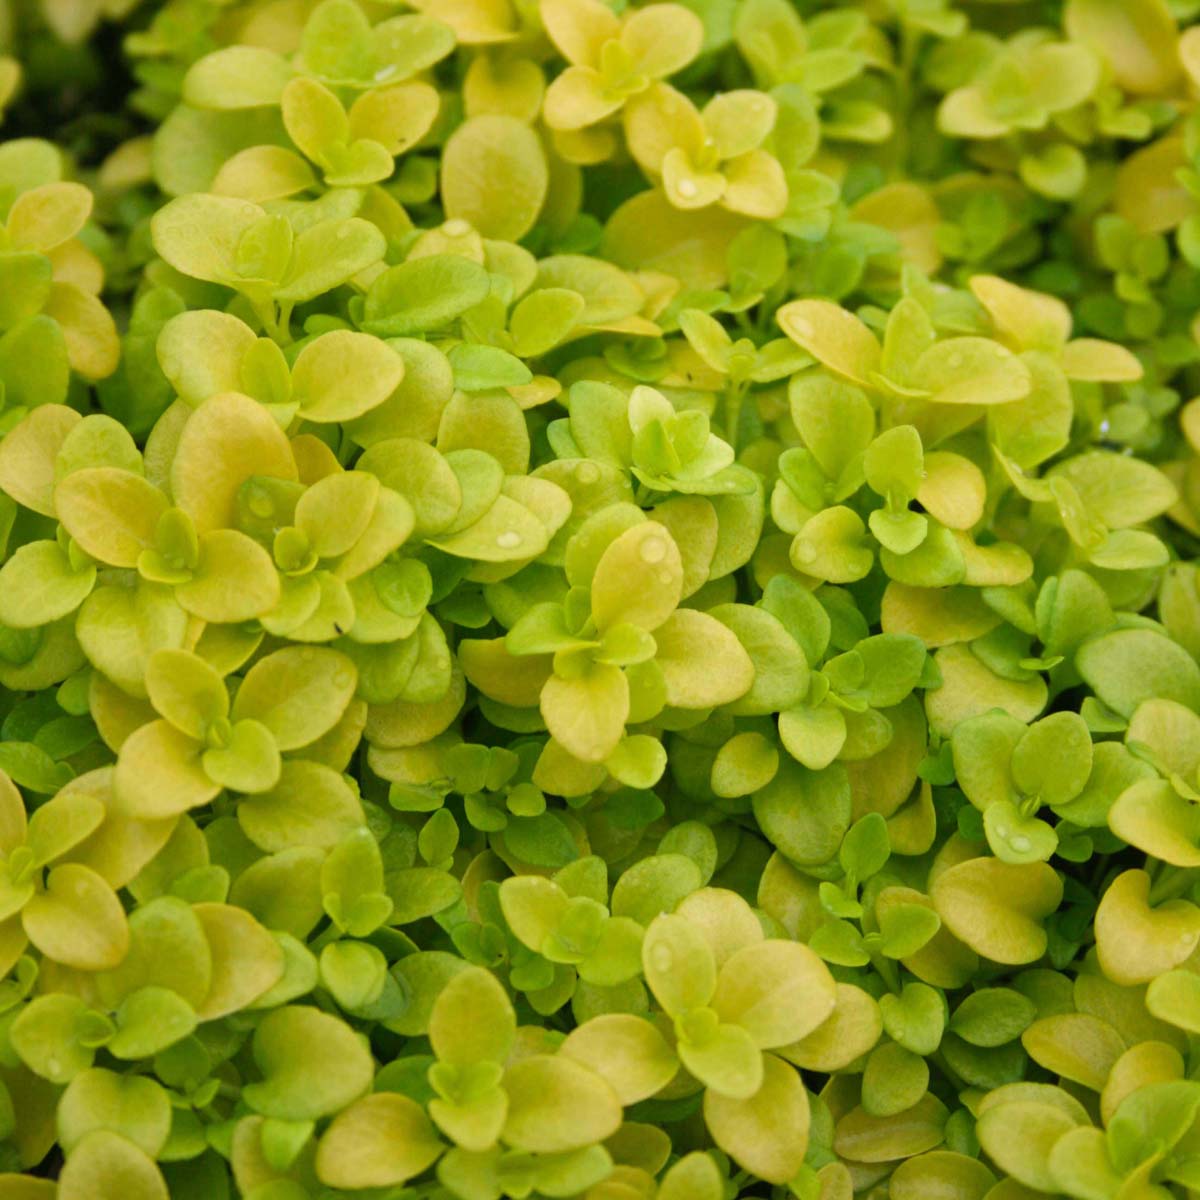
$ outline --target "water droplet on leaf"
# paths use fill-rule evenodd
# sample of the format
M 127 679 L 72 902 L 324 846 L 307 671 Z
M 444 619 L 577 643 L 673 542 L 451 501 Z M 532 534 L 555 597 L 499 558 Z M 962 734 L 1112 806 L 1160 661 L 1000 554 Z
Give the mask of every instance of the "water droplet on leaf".
M 662 562 L 666 556 L 667 550 L 665 543 L 662 538 L 654 535 L 644 538 L 639 547 L 639 555 L 646 564 L 654 564 Z
M 653 965 L 658 972 L 667 972 L 671 970 L 674 964 L 674 955 L 670 947 L 664 944 L 659 944 L 652 949 L 651 956 Z

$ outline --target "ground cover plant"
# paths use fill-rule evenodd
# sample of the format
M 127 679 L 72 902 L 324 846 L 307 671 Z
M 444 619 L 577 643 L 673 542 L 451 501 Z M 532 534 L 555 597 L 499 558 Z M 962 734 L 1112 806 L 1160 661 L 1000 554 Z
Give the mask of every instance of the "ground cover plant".
M 1195 1200 L 1200 1194 L 1200 27 L 1198 0 L 538 0 L 0 0 L 0 1200 L 852 1200 Z

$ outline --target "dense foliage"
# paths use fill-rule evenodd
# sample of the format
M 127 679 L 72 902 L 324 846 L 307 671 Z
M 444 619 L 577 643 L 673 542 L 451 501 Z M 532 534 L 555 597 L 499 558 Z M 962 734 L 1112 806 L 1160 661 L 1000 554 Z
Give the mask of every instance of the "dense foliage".
M 0 0 L 0 948 L 0 1200 L 733 1200 L 736 1196 L 835 1200 L 1167 1200 L 1200 1197 L 1200 429 L 1200 16 L 1198 0 L 670 0 Z

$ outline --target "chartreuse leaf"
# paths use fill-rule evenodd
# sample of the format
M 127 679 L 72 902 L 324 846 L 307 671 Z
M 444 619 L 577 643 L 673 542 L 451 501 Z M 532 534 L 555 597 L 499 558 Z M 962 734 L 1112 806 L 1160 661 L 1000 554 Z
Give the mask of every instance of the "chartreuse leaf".
M 131 1200 L 168 1200 L 169 1193 L 165 1182 L 153 1159 L 124 1136 L 99 1129 L 82 1139 L 64 1166 L 59 1177 L 57 1194 L 65 1200 L 82 1200 L 86 1197 L 98 1200 L 115 1200 L 119 1197 L 127 1197 Z
M 114 780 L 119 802 L 129 814 L 142 819 L 172 817 L 207 803 L 220 791 L 220 785 L 209 778 L 201 763 L 204 748 L 202 744 L 182 733 L 165 720 L 157 720 L 141 726 L 128 737 L 122 745 Z
M 974 1045 L 991 1047 L 1005 1044 L 1021 1034 L 1033 1021 L 1037 1012 L 1036 1006 L 1026 997 L 1011 988 L 986 988 L 972 994 L 961 1003 L 950 1018 L 949 1029 Z
M 560 1052 L 586 1065 L 609 1083 L 623 1105 L 628 1106 L 653 1095 L 669 1083 L 678 1069 L 678 1061 L 665 1040 L 652 1023 L 643 1018 L 629 1014 L 612 1013 L 595 1017 L 576 1028 L 564 1041 Z
M 88 1009 L 83 1001 L 74 996 L 58 994 L 36 998 L 17 1015 L 11 1026 L 10 1039 L 15 1056 L 33 1073 L 56 1084 L 65 1084 L 77 1074 L 91 1066 L 96 1048 L 83 1045 L 79 1038 L 78 1030 Z
M 80 183 L 55 182 L 40 185 L 22 193 L 9 209 L 6 228 L 13 249 L 47 253 L 77 234 L 90 215 L 93 202 L 91 192 Z
M 678 605 L 682 588 L 683 568 L 679 551 L 673 538 L 657 523 L 647 522 L 627 530 L 616 538 L 602 554 L 592 577 L 591 598 L 593 618 L 601 632 L 623 622 L 652 632 L 663 624 Z
M 231 283 L 239 277 L 237 255 L 240 241 L 264 213 L 255 205 L 226 197 L 196 195 L 174 199 L 155 216 L 152 227 L 155 248 L 164 259 L 183 274 L 214 283 Z
M 1107 706 L 1128 718 L 1143 700 L 1154 698 L 1174 700 L 1194 710 L 1200 710 L 1200 668 L 1178 645 L 1150 629 L 1116 630 L 1086 642 L 1078 649 L 1077 662 L 1080 673 Z
M 56 1181 L 41 1179 L 32 1176 L 7 1173 L 0 1177 L 0 1183 L 7 1188 L 12 1200 L 52 1200 L 57 1193 Z
M 516 1030 L 515 1016 L 507 996 L 495 977 L 481 969 L 472 969 L 457 975 L 439 995 L 430 1018 L 429 1036 L 431 1045 L 441 1062 L 465 1065 L 478 1062 L 503 1062 L 507 1059 Z
M 1111 65 L 1121 85 L 1136 93 L 1154 90 L 1162 80 L 1172 78 L 1177 68 L 1168 50 L 1176 34 L 1168 7 L 1153 0 L 1142 10 L 1128 13 L 1096 0 L 1076 0 L 1068 8 L 1065 19 L 1067 30 L 1072 38 L 1097 49 Z
M 401 382 L 404 372 L 404 360 L 379 339 L 345 330 L 336 330 L 320 336 L 306 345 L 294 363 L 292 374 L 293 395 L 306 419 L 316 422 L 339 422 L 359 417 L 383 402 Z
M 441 166 L 441 191 L 447 216 L 466 222 L 486 237 L 516 241 L 531 229 L 541 209 L 549 183 L 549 171 L 542 145 L 527 125 L 513 117 L 497 114 L 482 114 L 469 119 L 455 131 L 447 143 Z
M 1200 850 L 1198 846 L 1195 805 L 1183 798 L 1168 782 L 1158 779 L 1146 779 L 1132 784 L 1118 796 L 1109 813 L 1110 828 L 1134 845 L 1147 847 L 1147 852 L 1175 866 L 1188 867 L 1200 864 Z
M 1130 870 L 1117 875 L 1105 892 L 1095 915 L 1097 953 L 1106 975 L 1115 981 L 1127 986 L 1150 982 L 1184 962 L 1200 940 L 1200 910 L 1186 901 L 1175 899 L 1151 907 L 1150 901 L 1150 878 L 1144 871 Z
M 170 468 L 170 484 L 175 504 L 186 512 L 200 534 L 213 530 L 228 530 L 236 518 L 238 490 L 253 475 L 294 481 L 298 474 L 291 448 L 276 422 L 263 407 L 242 394 L 227 393 L 210 398 L 194 410 L 184 424 Z
M 483 300 L 489 289 L 487 273 L 482 267 L 466 258 L 446 254 L 419 258 L 389 269 L 378 276 L 367 295 L 364 307 L 364 329 L 382 336 L 394 337 L 437 329 Z
M 996 1181 L 991 1171 L 980 1161 L 961 1153 L 945 1150 L 932 1150 L 908 1159 L 899 1164 L 888 1183 L 896 1200 L 916 1200 L 936 1187 L 955 1189 L 953 1194 L 974 1198 L 984 1196 Z
M 892 1117 L 873 1117 L 863 1106 L 853 1110 L 838 1121 L 834 1143 L 835 1150 L 849 1157 L 856 1154 L 864 1161 L 883 1161 L 895 1157 L 906 1157 L 932 1149 L 941 1143 L 944 1137 L 944 1127 L 948 1114 L 944 1105 L 932 1094 L 928 1093 L 909 1109 Z
M 324 221 L 302 231 L 297 237 L 282 286 L 275 290 L 275 300 L 284 303 L 302 303 L 337 287 L 378 263 L 386 249 L 379 228 L 360 218 L 345 219 Z
M 648 929 L 643 945 L 643 969 L 647 982 L 665 1011 L 672 1016 L 709 1004 L 716 989 L 717 976 L 712 951 L 700 932 L 686 918 L 665 915 L 657 918 Z
M 926 1092 L 929 1080 L 929 1069 L 924 1059 L 895 1042 L 888 1042 L 877 1047 L 868 1058 L 863 1078 L 862 1108 L 869 1116 L 879 1118 L 890 1117 L 913 1107 Z
M 229 709 L 229 699 L 224 682 L 218 672 L 200 657 L 185 651 L 165 649 L 157 652 L 148 660 L 145 679 L 148 696 L 157 711 L 181 732 L 198 740 L 205 737 L 212 723 L 227 716 Z
M 764 1056 L 763 1084 L 754 1095 L 746 1099 L 733 1099 L 709 1090 L 705 1095 L 703 1116 L 714 1141 L 739 1164 L 765 1180 L 781 1183 L 791 1179 L 802 1165 L 808 1144 L 811 1113 L 808 1095 L 796 1070 L 775 1056 Z
M 748 1032 L 760 1048 L 767 1049 L 800 1040 L 819 1025 L 832 1013 L 835 1002 L 835 984 L 824 963 L 805 946 L 773 939 L 737 950 L 721 967 L 712 1006 L 722 1021 L 737 1025 Z
M 73 863 L 65 863 L 52 869 L 46 877 L 45 891 L 28 899 L 22 914 L 22 923 L 29 940 L 51 960 L 83 970 L 100 970 L 116 966 L 127 952 L 130 937 L 127 919 L 118 898 L 107 882 L 89 867 Z
M 60 519 L 74 538 L 92 557 L 112 566 L 134 567 L 143 549 L 154 544 L 157 523 L 169 505 L 162 493 L 139 475 L 114 467 L 95 467 L 74 471 L 55 488 L 55 505 Z
M 998 343 L 982 338 L 961 337 L 947 339 L 929 348 L 914 365 L 912 379 L 914 384 L 929 393 L 932 402 L 942 404 L 1000 404 L 1020 399 L 1029 393 L 1032 383 L 1030 373 L 1024 362 Z
M 190 1005 L 172 989 L 150 986 L 130 995 L 115 1013 L 117 1031 L 107 1044 L 107 1049 L 117 1058 L 131 1060 L 144 1058 L 159 1053 L 192 1033 L 197 1023 L 196 1015 Z
M 96 569 L 94 564 L 86 563 L 77 569 L 57 541 L 34 541 L 20 547 L 0 570 L 0 587 L 4 588 L 0 606 L 0 620 L 13 629 L 35 628 L 74 613 L 91 592 L 95 583 Z
M 275 1009 L 261 1021 L 253 1038 L 253 1055 L 262 1079 L 245 1087 L 246 1101 L 264 1116 L 292 1120 L 307 1120 L 337 1112 L 369 1090 L 373 1069 L 370 1053 L 359 1037 L 344 1022 L 313 1008 L 294 1006 Z
M 601 1076 L 567 1056 L 535 1054 L 512 1063 L 504 1073 L 503 1087 L 508 1096 L 508 1112 L 503 1131 L 504 1141 L 518 1149 L 539 1154 L 559 1154 L 578 1149 L 609 1137 L 620 1126 L 622 1109 L 616 1094 Z
M 596 664 L 574 677 L 551 676 L 541 690 L 540 707 L 548 729 L 559 743 L 574 756 L 586 762 L 602 762 L 612 754 L 623 736 L 625 723 L 630 711 L 629 683 L 622 669 L 609 664 Z
M 1021 1036 L 1022 1044 L 1033 1059 L 1056 1074 L 1097 1090 L 1102 1088 L 1113 1066 L 1123 1051 L 1124 1045 L 1117 1031 L 1105 1022 L 1087 1013 L 1074 1013 L 1044 1017 L 1030 1025 Z
M 950 931 L 978 953 L 997 962 L 1022 963 L 1035 961 L 1044 952 L 1047 936 L 1041 921 L 1058 906 L 1062 893 L 1062 880 L 1052 868 L 1041 862 L 1016 865 L 989 858 L 973 858 L 947 869 L 934 882 L 930 893 L 939 916 Z
M 723 1180 L 719 1169 L 710 1155 L 696 1151 L 682 1157 L 670 1167 L 661 1179 L 657 1195 L 662 1200 L 682 1200 L 686 1197 L 691 1197 L 695 1200 L 716 1200 L 723 1192 Z
M 245 910 L 230 904 L 207 902 L 195 905 L 194 911 L 202 926 L 209 948 L 212 963 L 211 982 L 203 1000 L 197 1007 L 197 1015 L 204 1020 L 213 1020 L 245 1008 L 264 995 L 282 979 L 286 966 L 286 956 L 279 942 Z
M 751 1096 L 761 1088 L 763 1078 L 763 1059 L 752 1038 L 746 1031 L 733 1024 L 721 1024 L 709 1009 L 700 1009 L 676 1019 L 680 1035 L 677 1051 L 684 1066 L 714 1094 L 741 1099 Z
M 1200 988 L 1196 987 L 1195 976 L 1186 970 L 1176 969 L 1159 976 L 1149 986 L 1146 993 L 1147 1008 L 1155 1017 L 1190 1033 L 1196 1033 L 1199 1024 L 1194 1017 L 1196 999 L 1200 997 Z
M 68 1155 L 88 1135 L 99 1130 L 108 1130 L 119 1134 L 151 1156 L 156 1157 L 162 1149 L 169 1134 L 171 1119 L 170 1101 L 164 1089 L 152 1079 L 135 1076 L 123 1076 L 107 1070 L 95 1068 L 81 1073 L 70 1084 L 60 1101 L 58 1113 L 59 1137 Z
M 390 1092 L 382 1092 L 361 1099 L 339 1113 L 321 1138 L 317 1150 L 315 1169 L 322 1182 L 329 1186 L 349 1189 L 396 1186 L 421 1173 L 441 1155 L 443 1146 L 420 1105 L 406 1096 Z
M 785 333 L 830 370 L 856 383 L 866 384 L 877 367 L 880 355 L 880 345 L 872 332 L 857 318 L 832 302 L 817 300 L 792 301 L 780 309 L 776 317 Z
M 192 66 L 183 80 L 183 92 L 188 103 L 200 108 L 222 108 L 237 109 L 277 103 L 284 86 L 292 73 L 282 58 L 264 49 L 239 45 L 223 48 L 205 56 Z
M 337 721 L 352 697 L 357 681 L 357 673 L 352 661 L 337 651 L 321 647 L 289 647 L 259 660 L 247 674 L 238 691 L 231 712 L 234 721 L 252 719 L 260 723 L 271 733 L 280 750 L 289 750 L 308 745 L 327 732 Z
M 837 984 L 834 1009 L 828 1018 L 802 1040 L 777 1050 L 780 1056 L 800 1067 L 817 1070 L 832 1070 L 860 1058 L 876 1044 L 882 1032 L 883 1025 L 878 1004 L 869 994 L 852 985 Z

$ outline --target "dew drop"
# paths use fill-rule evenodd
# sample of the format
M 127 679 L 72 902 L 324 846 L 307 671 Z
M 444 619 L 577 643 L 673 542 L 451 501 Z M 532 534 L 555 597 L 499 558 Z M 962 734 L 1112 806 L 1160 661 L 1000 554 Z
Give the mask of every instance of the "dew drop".
M 679 182 L 678 189 L 680 195 L 689 198 L 694 198 L 698 193 L 698 188 L 693 180 L 685 179 Z
M 791 556 L 794 561 L 798 561 L 804 563 L 812 563 L 817 557 L 817 549 L 811 542 L 803 541 L 793 542 L 791 549 Z
M 669 972 L 674 964 L 674 956 L 670 947 L 660 943 L 653 948 L 651 952 L 652 964 L 657 971 L 664 973 Z
M 512 549 L 520 545 L 521 541 L 521 537 L 518 532 L 511 530 L 507 530 L 497 535 L 496 540 L 497 546 L 504 549 Z
M 376 71 L 373 77 L 376 82 L 381 82 L 397 74 L 397 68 L 395 64 L 387 64 Z
M 254 490 L 249 499 L 249 508 L 254 515 L 264 519 L 271 516 L 274 511 L 274 506 L 269 495 L 264 490 Z
M 666 546 L 661 537 L 651 535 L 643 539 L 639 547 L 639 553 L 642 560 L 648 564 L 654 564 L 662 562 L 666 556 Z
M 1017 835 L 1011 839 L 1011 845 L 1014 850 L 1019 853 L 1024 853 L 1030 850 L 1031 846 L 1031 842 L 1029 838 L 1023 835 Z

